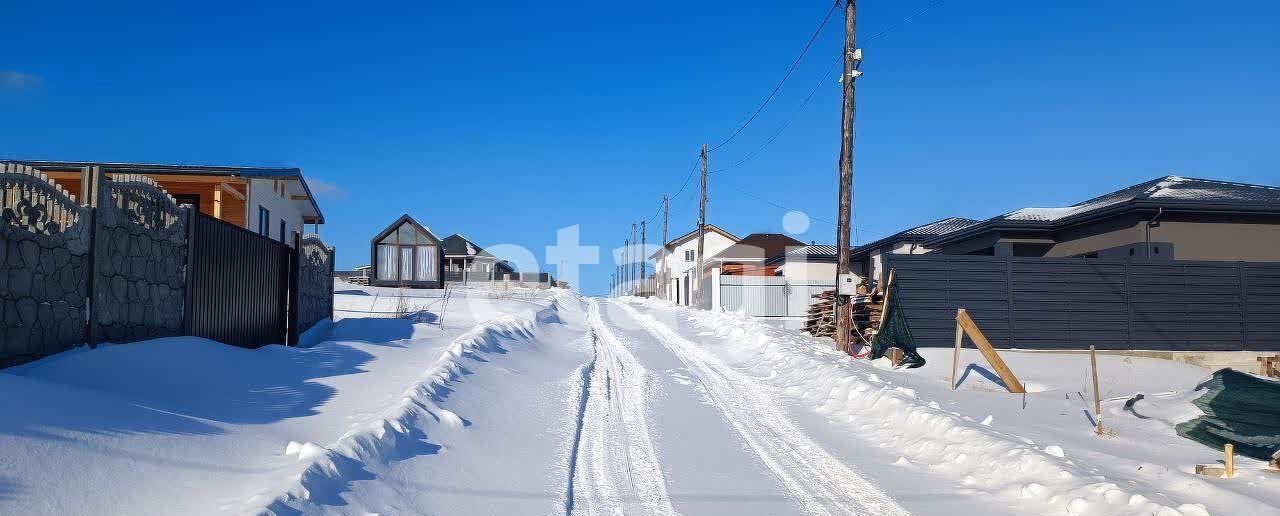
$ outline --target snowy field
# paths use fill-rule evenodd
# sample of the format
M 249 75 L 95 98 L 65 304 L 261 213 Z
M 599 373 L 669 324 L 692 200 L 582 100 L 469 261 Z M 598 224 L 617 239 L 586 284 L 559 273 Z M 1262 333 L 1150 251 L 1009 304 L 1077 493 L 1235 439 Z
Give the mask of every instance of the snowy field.
M 1258 462 L 1239 458 L 1243 472 L 1232 480 L 1193 475 L 1194 464 L 1220 460 L 1220 454 L 1174 435 L 1171 423 L 1189 414 L 1186 393 L 1211 373 L 1194 366 L 1150 359 L 1100 356 L 1105 436 L 1094 436 L 1087 355 L 1003 354 L 1031 393 L 1007 394 L 975 351 L 965 350 L 959 390 L 950 390 L 951 350 L 926 350 L 927 367 L 901 372 L 829 351 L 830 343 L 734 314 L 702 312 L 639 299 L 584 299 L 564 290 L 401 290 L 338 285 L 336 320 L 310 332 L 306 346 L 244 350 L 196 338 L 174 338 L 72 351 L 0 372 L 6 410 L 0 413 L 0 514 L 544 514 L 925 515 L 1056 514 L 1177 516 L 1280 514 L 1280 477 L 1261 472 Z M 1123 402 L 1137 392 L 1156 397 L 1153 419 L 1139 419 L 1123 411 Z

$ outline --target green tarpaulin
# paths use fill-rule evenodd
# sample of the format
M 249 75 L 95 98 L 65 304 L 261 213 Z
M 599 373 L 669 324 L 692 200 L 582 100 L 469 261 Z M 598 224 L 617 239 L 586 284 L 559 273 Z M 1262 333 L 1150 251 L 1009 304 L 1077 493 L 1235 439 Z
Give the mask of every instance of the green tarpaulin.
M 1176 430 L 1178 434 L 1219 450 L 1227 443 L 1232 443 L 1236 452 L 1246 456 L 1267 461 L 1280 450 L 1280 382 L 1265 379 L 1230 369 L 1223 369 L 1215 372 L 1212 378 L 1196 388 L 1206 392 L 1192 402 L 1206 414 L 1177 425 Z
M 884 309 L 881 316 L 885 319 L 880 332 L 875 337 L 872 342 L 870 359 L 876 359 L 884 356 L 889 348 L 894 347 L 903 349 L 903 358 L 900 365 L 910 368 L 922 367 L 926 362 L 918 353 L 906 318 L 899 302 L 898 289 L 896 285 L 890 285 L 888 293 L 888 305 Z

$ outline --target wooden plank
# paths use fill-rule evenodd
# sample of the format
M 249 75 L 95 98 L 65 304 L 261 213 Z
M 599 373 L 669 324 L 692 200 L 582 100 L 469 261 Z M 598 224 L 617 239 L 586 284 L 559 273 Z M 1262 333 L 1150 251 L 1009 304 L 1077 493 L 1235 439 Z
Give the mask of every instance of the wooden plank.
M 213 199 L 212 216 L 217 219 L 222 219 L 222 188 L 219 186 L 213 190 Z
M 896 269 L 891 269 L 886 283 L 884 300 L 882 305 L 883 307 L 879 323 L 877 326 L 877 332 L 882 330 L 888 315 L 886 312 L 889 308 L 889 305 L 891 294 L 890 288 L 894 283 Z
M 958 311 L 955 333 L 955 349 L 953 357 L 953 369 L 951 379 L 951 386 L 952 390 L 956 390 L 957 377 L 959 356 L 963 341 L 964 333 L 963 327 L 958 322 L 959 313 Z
M 988 362 L 996 371 L 1011 393 L 1025 393 L 1025 388 L 1007 365 L 998 354 L 995 349 L 968 314 L 966 310 L 962 308 L 957 310 L 956 323 L 961 326 Z
M 1093 392 L 1096 423 L 1096 433 L 1100 435 L 1103 433 L 1103 429 L 1101 419 L 1099 385 L 1097 372 L 1096 345 L 1090 345 L 1091 370 L 1093 386 Z

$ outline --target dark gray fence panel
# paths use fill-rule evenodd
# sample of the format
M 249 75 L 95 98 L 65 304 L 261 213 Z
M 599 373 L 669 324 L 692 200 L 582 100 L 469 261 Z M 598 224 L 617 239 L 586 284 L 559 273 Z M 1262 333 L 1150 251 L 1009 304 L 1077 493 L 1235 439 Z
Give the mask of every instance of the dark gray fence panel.
M 288 246 L 272 239 L 202 214 L 196 214 L 192 235 L 193 257 L 190 334 L 242 347 L 256 348 L 266 344 L 287 342 L 286 331 L 290 250 Z
M 1280 264 L 1263 265 L 1259 264 L 1243 268 L 1242 275 L 1245 286 L 1245 313 L 1241 315 L 1247 330 L 1246 349 L 1253 351 L 1258 350 L 1280 350 Z
M 86 334 L 85 318 L 89 271 L 92 217 L 91 209 L 77 205 L 75 199 L 31 167 L 0 163 L 0 307 L 0 368 L 22 363 L 65 350 L 85 342 Z
M 1079 349 L 1094 345 L 1102 349 L 1210 350 L 1280 350 L 1280 264 L 1223 262 L 1134 262 L 1118 260 L 929 255 L 890 255 L 888 265 L 894 269 L 899 295 L 918 346 L 953 346 L 956 308 L 966 308 L 995 346 L 1047 349 Z

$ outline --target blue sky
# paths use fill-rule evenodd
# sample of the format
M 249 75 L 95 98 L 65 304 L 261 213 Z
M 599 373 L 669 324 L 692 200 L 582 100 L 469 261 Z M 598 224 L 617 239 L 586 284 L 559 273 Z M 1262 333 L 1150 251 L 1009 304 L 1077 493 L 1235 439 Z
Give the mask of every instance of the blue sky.
M 460 231 L 482 245 L 517 244 L 542 257 L 560 228 L 579 223 L 584 244 L 602 246 L 602 260 L 628 236 L 630 223 L 653 216 L 663 193 L 679 189 L 700 144 L 722 141 L 759 104 L 796 56 L 830 5 L 826 2 L 416 2 L 399 5 L 333 4 L 119 4 L 108 7 L 50 2 L 6 3 L 0 54 L 0 156 L 16 158 L 298 166 L 322 192 L 323 238 L 337 246 L 340 268 L 367 263 L 368 238 L 405 211 L 443 235 Z M 1025 206 L 1064 205 L 1166 173 L 1279 185 L 1280 33 L 1274 27 L 1280 8 L 1275 2 L 1103 1 L 1050 2 L 901 0 L 860 2 L 859 33 L 866 59 L 858 86 L 855 222 L 863 242 L 945 216 L 985 218 Z M 712 170 L 735 164 L 786 124 L 786 129 L 750 161 L 710 177 L 709 221 L 735 232 L 782 231 L 783 207 L 806 211 L 815 219 L 802 241 L 833 242 L 840 92 L 835 76 L 842 36 L 838 14 L 771 105 L 734 141 L 712 155 Z M 672 234 L 691 230 L 696 220 L 696 183 L 671 203 Z M 583 291 L 603 293 L 613 266 L 604 263 L 583 270 Z

